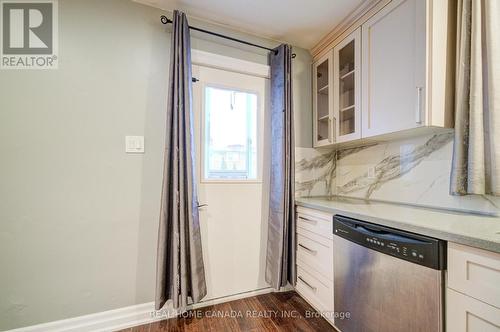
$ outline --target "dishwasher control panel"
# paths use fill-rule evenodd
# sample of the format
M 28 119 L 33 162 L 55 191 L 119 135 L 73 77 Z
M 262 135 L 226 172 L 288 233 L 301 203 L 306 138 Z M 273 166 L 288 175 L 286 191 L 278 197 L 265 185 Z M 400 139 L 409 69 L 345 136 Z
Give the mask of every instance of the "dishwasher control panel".
M 412 248 L 408 245 L 399 243 L 395 241 L 387 241 L 387 242 L 382 239 L 376 238 L 378 237 L 366 237 L 366 241 L 369 246 L 374 246 L 392 253 L 395 255 L 400 255 L 404 257 L 412 257 L 415 259 L 423 260 L 425 256 L 424 253 L 424 248 Z
M 333 224 L 333 233 L 337 236 L 371 249 L 396 257 L 421 265 L 440 270 L 445 269 L 445 262 L 446 242 L 441 240 L 370 223 L 342 216 L 335 216 Z

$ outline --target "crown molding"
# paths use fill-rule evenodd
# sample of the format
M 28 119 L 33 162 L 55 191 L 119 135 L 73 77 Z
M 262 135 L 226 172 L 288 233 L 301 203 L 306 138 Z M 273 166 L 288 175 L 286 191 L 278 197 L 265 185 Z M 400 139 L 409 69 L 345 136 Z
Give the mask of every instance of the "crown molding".
M 369 17 L 389 3 L 392 0 L 366 0 L 341 21 L 335 28 L 319 41 L 310 51 L 314 59 L 316 59 L 332 48 L 337 43 L 339 38 L 347 35 L 353 31 L 363 23 Z

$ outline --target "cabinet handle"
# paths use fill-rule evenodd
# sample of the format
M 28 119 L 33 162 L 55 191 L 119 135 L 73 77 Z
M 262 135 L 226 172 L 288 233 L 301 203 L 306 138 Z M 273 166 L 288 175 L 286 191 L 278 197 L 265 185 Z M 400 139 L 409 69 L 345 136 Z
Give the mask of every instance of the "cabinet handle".
M 416 110 L 416 118 L 415 120 L 417 124 L 421 124 L 422 122 L 422 100 L 421 101 L 422 93 L 422 87 L 416 87 L 417 91 Z
M 312 224 L 317 224 L 317 221 L 316 220 L 312 220 L 301 216 L 298 217 L 299 219 Z
M 330 134 L 328 138 L 328 141 L 331 143 L 333 139 L 333 134 L 332 119 L 330 116 L 328 119 L 329 124 L 328 122 L 329 127 L 328 130 Z
M 318 252 L 315 250 L 311 249 L 304 245 L 300 243 L 298 244 L 299 246 L 300 247 L 304 249 L 312 254 L 314 254 L 314 255 Z
M 298 276 L 298 279 L 313 291 L 316 292 L 317 288 L 315 287 L 314 287 L 307 282 L 300 276 Z
M 336 134 L 335 133 L 336 118 L 334 115 L 332 121 L 331 125 L 332 135 L 332 140 L 334 139 Z

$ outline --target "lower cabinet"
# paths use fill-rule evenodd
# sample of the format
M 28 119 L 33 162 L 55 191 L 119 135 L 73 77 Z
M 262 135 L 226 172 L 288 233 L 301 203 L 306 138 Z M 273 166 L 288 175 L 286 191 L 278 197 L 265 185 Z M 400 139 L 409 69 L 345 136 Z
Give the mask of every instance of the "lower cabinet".
M 451 332 L 500 332 L 500 254 L 453 243 L 448 243 L 448 284 L 446 302 L 446 331 Z
M 298 265 L 297 268 L 297 283 L 296 288 L 299 293 L 314 307 L 328 318 L 329 314 L 329 311 L 333 309 L 333 285 L 332 281 L 325 278 L 314 271 Z
M 297 207 L 297 246 L 296 250 L 297 264 L 297 278 L 296 291 L 319 312 L 333 325 L 334 305 L 333 275 L 334 271 L 333 266 L 333 252 L 332 225 L 333 215 L 325 213 L 315 210 Z
M 468 296 L 448 288 L 447 291 L 447 326 L 446 328 L 448 332 L 500 332 L 500 309 Z
M 445 305 L 446 309 L 445 322 L 447 332 L 500 332 L 500 253 L 497 253 L 448 242 L 447 257 L 448 266 L 446 296 Z M 297 265 L 297 278 L 296 291 L 334 326 L 334 276 L 335 270 L 333 256 L 333 235 L 332 231 L 333 215 L 317 210 L 297 206 L 297 245 L 296 249 Z

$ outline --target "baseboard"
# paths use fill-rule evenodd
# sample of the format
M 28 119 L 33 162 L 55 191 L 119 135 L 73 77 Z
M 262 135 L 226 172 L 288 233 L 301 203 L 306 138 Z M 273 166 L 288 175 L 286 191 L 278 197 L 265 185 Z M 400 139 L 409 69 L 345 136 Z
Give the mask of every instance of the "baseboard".
M 240 293 L 234 295 L 223 297 L 213 299 L 205 301 L 202 301 L 196 304 L 191 305 L 189 309 L 194 309 L 201 308 L 206 306 L 213 305 L 221 303 L 228 302 L 240 299 L 259 295 L 269 293 L 275 291 L 271 288 L 267 287 L 268 288 L 264 288 L 252 291 Z
M 91 314 L 62 320 L 35 325 L 12 330 L 9 332 L 79 332 L 102 331 L 110 331 L 137 325 L 145 324 L 153 320 L 151 313 L 154 309 L 154 302 L 146 303 L 117 309 Z
M 166 310 L 167 315 L 155 315 L 154 301 L 142 304 L 86 315 L 62 320 L 25 327 L 12 330 L 9 332 L 93 332 L 116 331 L 173 317 L 177 314 L 175 310 Z M 188 306 L 188 309 L 195 309 L 258 295 L 272 292 L 273 288 L 266 288 L 257 290 L 209 300 Z

